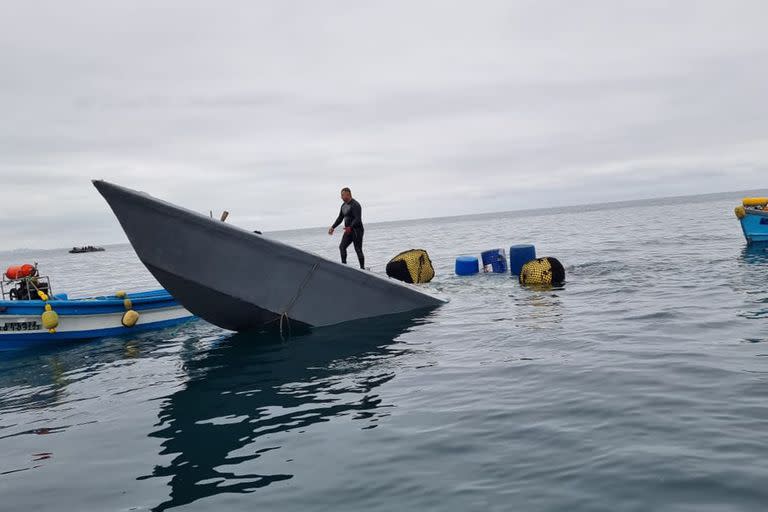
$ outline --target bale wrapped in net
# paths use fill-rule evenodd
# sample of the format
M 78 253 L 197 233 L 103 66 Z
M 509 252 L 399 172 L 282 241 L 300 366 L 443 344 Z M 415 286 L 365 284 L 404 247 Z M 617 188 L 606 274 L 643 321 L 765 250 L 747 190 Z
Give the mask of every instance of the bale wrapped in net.
M 404 252 L 397 255 L 390 260 L 386 266 L 386 274 L 390 277 L 408 283 L 426 283 L 431 281 L 435 275 L 433 266 L 428 254 L 424 249 L 412 249 Z
M 527 262 L 522 268 L 519 275 L 519 281 L 521 285 L 538 287 L 561 286 L 565 281 L 565 270 L 562 264 L 556 258 L 550 257 L 544 257 Z

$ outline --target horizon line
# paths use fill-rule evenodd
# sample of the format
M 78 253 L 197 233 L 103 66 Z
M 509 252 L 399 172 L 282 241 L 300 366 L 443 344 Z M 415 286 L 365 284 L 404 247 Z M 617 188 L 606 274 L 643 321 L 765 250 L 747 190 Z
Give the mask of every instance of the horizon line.
M 717 196 L 740 195 L 751 192 L 762 191 L 768 193 L 768 188 L 757 188 L 718 192 L 711 192 L 695 194 L 688 194 L 669 196 L 661 196 L 598 202 L 565 204 L 557 207 L 559 210 L 590 207 L 604 207 L 631 206 L 640 203 L 657 200 L 681 200 L 697 198 L 704 199 Z M 495 210 L 483 212 L 427 217 L 407 218 L 370 222 L 371 226 L 404 222 L 466 218 L 473 218 L 491 215 L 532 212 L 542 212 L 553 213 L 553 207 L 539 207 L 508 210 Z M 305 226 L 305 227 L 265 231 L 264 234 L 276 234 L 297 232 L 325 228 L 324 226 Z M 71 248 L 71 246 L 63 247 L 32 248 L 26 247 L 4 250 L 0 250 L 0 254 L 25 251 L 45 251 Z M 124 242 L 106 243 L 100 245 L 107 246 L 130 245 L 129 241 Z
M 632 206 L 633 204 L 656 200 L 677 200 L 695 198 L 705 198 L 731 194 L 735 195 L 758 191 L 768 192 L 768 187 L 764 188 L 747 189 L 719 192 L 711 192 L 696 194 L 689 194 L 669 196 L 659 196 L 634 199 L 630 199 L 601 202 L 579 203 L 566 204 L 555 208 L 564 209 L 603 206 L 608 207 L 622 205 Z M 377 225 L 413 221 L 440 220 L 447 219 L 481 217 L 496 214 L 502 214 L 532 212 L 552 212 L 553 207 L 538 207 L 536 208 L 528 208 L 508 210 L 497 210 L 475 213 L 470 213 L 429 217 L 406 218 L 372 222 L 369 225 Z M 323 226 L 309 226 L 305 227 L 267 231 L 263 233 L 287 233 L 315 229 L 323 229 Z

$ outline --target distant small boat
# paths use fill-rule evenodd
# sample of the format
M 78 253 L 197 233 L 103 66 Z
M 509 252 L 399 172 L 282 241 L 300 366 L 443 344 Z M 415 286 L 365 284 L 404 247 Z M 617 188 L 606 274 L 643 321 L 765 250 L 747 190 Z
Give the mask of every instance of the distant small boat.
M 99 252 L 104 251 L 106 250 L 102 247 L 88 246 L 85 246 L 81 247 L 74 247 L 68 252 L 74 254 L 78 253 Z
M 136 191 L 103 181 L 94 181 L 94 185 L 107 201 L 121 224 L 139 258 L 160 283 L 184 306 L 199 317 L 226 329 L 244 331 L 272 326 L 282 330 L 284 324 L 300 327 L 318 327 L 374 317 L 434 308 L 446 302 L 416 286 L 403 283 L 321 257 Z
M 768 242 L 768 197 L 757 197 L 755 198 L 743 198 L 742 205 L 735 208 L 735 213 L 740 222 L 745 237 L 748 244 L 763 242 Z

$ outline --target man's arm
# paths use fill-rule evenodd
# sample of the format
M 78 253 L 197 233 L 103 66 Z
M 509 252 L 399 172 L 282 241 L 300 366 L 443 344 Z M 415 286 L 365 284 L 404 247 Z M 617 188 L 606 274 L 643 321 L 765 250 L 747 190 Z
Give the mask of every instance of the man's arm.
M 343 220 L 344 218 L 343 211 L 342 213 L 341 208 L 338 216 L 334 223 L 333 223 L 331 227 L 335 229 Z

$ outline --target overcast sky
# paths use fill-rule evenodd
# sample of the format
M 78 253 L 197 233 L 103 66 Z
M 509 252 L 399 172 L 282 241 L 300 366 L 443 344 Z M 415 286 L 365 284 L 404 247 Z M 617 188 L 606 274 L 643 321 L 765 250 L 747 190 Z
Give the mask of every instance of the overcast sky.
M 247 228 L 270 230 L 329 225 L 339 208 L 338 189 L 349 185 L 362 204 L 367 222 L 639 198 L 768 187 L 768 1 L 716 1 L 385 1 L 65 1 L 0 2 L 0 250 L 21 247 L 53 247 L 125 241 L 124 234 L 89 179 L 104 178 L 200 211 L 229 209 L 230 221 Z

